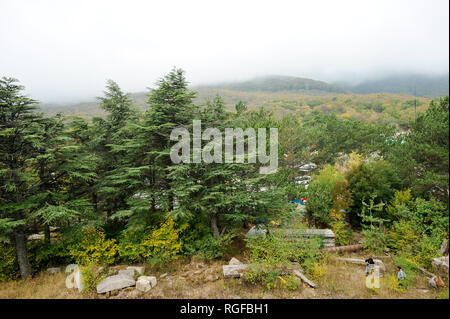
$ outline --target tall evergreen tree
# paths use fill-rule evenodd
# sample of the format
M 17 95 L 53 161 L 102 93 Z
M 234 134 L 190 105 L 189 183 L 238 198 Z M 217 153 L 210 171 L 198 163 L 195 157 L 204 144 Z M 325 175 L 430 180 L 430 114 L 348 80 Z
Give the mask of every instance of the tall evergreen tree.
M 40 182 L 37 175 L 29 168 L 29 161 L 35 158 L 39 153 L 41 138 L 39 134 L 42 116 L 36 113 L 38 107 L 36 101 L 27 97 L 21 93 L 23 86 L 19 85 L 16 79 L 3 77 L 0 81 L 0 174 L 1 181 L 0 190 L 0 231 L 10 237 L 16 248 L 21 277 L 26 279 L 32 272 L 27 252 L 26 234 L 31 224 L 29 218 L 31 211 L 39 205 L 35 197 Z

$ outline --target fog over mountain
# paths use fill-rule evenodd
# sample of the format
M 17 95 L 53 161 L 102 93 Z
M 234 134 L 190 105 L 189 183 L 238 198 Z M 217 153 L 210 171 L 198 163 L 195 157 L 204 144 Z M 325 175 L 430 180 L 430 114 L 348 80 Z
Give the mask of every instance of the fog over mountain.
M 70 102 L 91 100 L 102 93 L 106 79 L 114 79 L 126 92 L 141 92 L 154 85 L 155 81 L 175 66 L 185 69 L 192 85 L 242 81 L 271 74 L 307 78 L 340 85 L 345 82 L 345 89 L 357 88 L 360 92 L 368 91 L 364 84 L 381 78 L 413 73 L 425 77 L 448 77 L 449 43 L 449 4 L 447 0 L 433 0 L 360 1 L 356 0 L 283 1 L 224 1 L 53 1 L 2 0 L 0 4 L 0 76 L 10 76 L 18 78 L 31 96 L 44 102 Z

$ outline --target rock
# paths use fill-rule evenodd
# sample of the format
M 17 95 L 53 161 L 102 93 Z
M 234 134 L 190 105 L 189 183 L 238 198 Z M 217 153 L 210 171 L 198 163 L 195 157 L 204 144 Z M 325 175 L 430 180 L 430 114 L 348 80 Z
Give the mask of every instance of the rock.
M 54 268 L 49 268 L 45 271 L 50 274 L 55 274 L 61 272 L 61 268 L 59 267 L 52 267 Z
M 144 274 L 145 270 L 145 267 L 137 266 L 129 266 L 125 269 L 128 270 L 132 270 L 136 272 L 141 275 Z
M 218 280 L 220 278 L 217 275 L 211 274 L 207 276 L 206 275 L 205 281 L 210 282 Z
M 222 265 L 224 278 L 240 278 L 242 274 L 247 268 L 248 266 L 245 264 L 242 264 L 238 265 Z
M 447 240 L 443 242 L 440 248 L 440 252 L 445 256 L 446 254 L 448 257 L 449 253 L 449 240 Z M 448 265 L 448 262 L 447 263 Z
M 42 240 L 46 237 L 45 236 L 44 234 L 33 234 L 29 236 L 28 235 L 28 240 Z
M 128 269 L 124 269 L 126 270 L 120 270 L 118 271 L 118 275 L 129 276 L 127 277 L 134 278 L 134 270 Z
M 445 256 L 438 258 L 434 258 L 432 261 L 432 266 L 435 271 L 441 275 L 447 277 L 449 276 L 449 256 Z
M 294 270 L 294 275 L 301 279 L 302 281 L 306 283 L 312 288 L 316 288 L 316 284 L 310 280 L 301 272 L 297 270 Z
M 266 235 L 267 230 L 262 228 L 259 228 L 255 226 L 254 226 L 246 233 L 245 237 L 250 238 L 254 238 L 265 237 Z
M 157 282 L 157 281 L 156 277 L 152 276 L 141 276 L 138 279 L 137 283 L 136 281 L 136 289 L 142 292 L 146 292 L 156 286 Z
M 323 240 L 323 244 L 324 248 L 333 247 L 335 246 L 335 235 L 331 229 L 295 229 L 286 227 L 286 228 L 273 229 L 273 233 L 278 233 L 282 236 L 288 241 L 302 241 L 306 238 L 317 237 L 321 237 Z
M 136 285 L 136 281 L 134 279 L 127 275 L 122 275 L 118 274 L 120 275 L 116 275 L 105 278 L 104 280 L 97 285 L 97 293 L 104 293 L 112 291 L 118 289 L 122 289 L 127 287 L 134 286 Z
M 165 274 L 161 274 L 160 277 L 161 278 L 163 278 L 167 276 L 169 274 L 167 273 L 163 273 Z
M 431 277 L 428 281 L 429 286 L 432 288 L 437 289 L 437 285 L 435 281 L 434 280 L 434 276 L 432 279 Z
M 234 257 L 232 258 L 231 259 L 229 263 L 229 265 L 242 265 L 243 263 L 239 261 L 239 260 Z

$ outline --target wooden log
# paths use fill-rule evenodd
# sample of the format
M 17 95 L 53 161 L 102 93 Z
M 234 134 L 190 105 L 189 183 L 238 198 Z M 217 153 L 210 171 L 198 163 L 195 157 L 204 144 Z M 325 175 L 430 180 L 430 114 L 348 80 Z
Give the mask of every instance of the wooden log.
M 316 284 L 310 280 L 301 272 L 297 270 L 294 270 L 294 272 L 295 276 L 296 276 L 309 285 L 310 287 L 315 288 L 316 288 Z
M 321 251 L 326 252 L 337 252 L 341 251 L 352 252 L 357 251 L 362 249 L 362 245 L 360 244 L 354 244 L 356 245 L 352 245 L 333 247 L 329 247 L 321 249 Z

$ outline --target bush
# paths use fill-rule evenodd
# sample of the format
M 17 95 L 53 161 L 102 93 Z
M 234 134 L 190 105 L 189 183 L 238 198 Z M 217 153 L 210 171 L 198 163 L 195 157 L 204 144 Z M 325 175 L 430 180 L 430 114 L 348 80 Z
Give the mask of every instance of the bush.
M 236 235 L 231 233 L 228 233 L 219 238 L 216 238 L 209 234 L 205 236 L 190 243 L 184 244 L 185 253 L 188 255 L 196 255 L 201 258 L 210 260 L 214 259 L 218 259 L 222 257 Z
M 5 282 L 11 280 L 17 280 L 20 276 L 19 266 L 18 266 L 15 247 L 8 245 L 0 243 L 0 282 Z
M 59 241 L 49 243 L 45 242 L 39 241 L 29 245 L 28 250 L 31 264 L 34 271 L 36 271 L 50 267 L 62 265 L 71 263 L 73 259 L 68 248 L 66 242 L 62 240 L 57 240 Z
M 419 241 L 421 237 L 416 231 L 414 227 L 414 222 L 401 220 L 402 221 L 394 222 L 392 227 L 388 233 L 387 241 L 389 246 L 394 252 L 399 251 L 409 251 L 411 252 L 414 246 Z
M 146 259 L 143 257 L 144 251 L 143 246 L 141 246 L 141 239 L 146 236 L 144 232 L 129 231 L 123 234 L 119 239 L 118 247 L 118 251 L 121 261 L 128 263 L 135 263 L 142 262 Z
M 188 225 L 184 225 L 178 229 L 175 228 L 175 223 L 173 219 L 169 218 L 165 222 L 161 224 L 159 228 L 155 229 L 147 236 L 142 240 L 141 244 L 143 251 L 143 257 L 153 263 L 164 261 L 163 262 L 173 259 L 182 249 L 182 242 L 179 237 L 179 235 Z
M 179 228 L 175 228 L 175 223 L 173 219 L 169 218 L 157 228 L 148 228 L 144 231 L 137 232 L 133 231 L 130 231 L 123 234 L 119 241 L 118 248 L 120 259 L 126 262 L 138 262 L 149 261 L 153 263 L 168 261 L 172 259 L 181 252 L 183 243 L 180 237 L 180 233 L 188 226 L 186 225 Z
M 73 243 L 69 248 L 70 253 L 77 263 L 83 265 L 98 264 L 96 265 L 105 264 L 114 264 L 118 252 L 118 248 L 115 239 L 105 240 L 105 233 L 97 228 L 92 227 L 83 231 L 81 241 Z
M 332 230 L 335 235 L 335 244 L 336 246 L 340 246 L 349 245 L 350 243 L 350 239 L 353 232 L 351 229 L 348 224 L 341 220 L 337 221 L 335 221 L 331 223 Z
M 262 238 L 250 238 L 246 239 L 248 251 L 248 257 L 250 265 L 244 275 L 244 280 L 255 285 L 257 283 L 264 284 L 268 289 L 276 287 L 276 283 L 280 276 L 283 270 L 288 270 L 292 261 L 299 262 L 302 267 L 307 271 L 314 266 L 314 265 L 322 256 L 318 250 L 322 244 L 321 238 L 311 238 L 307 240 L 297 241 L 290 241 L 285 238 L 284 229 L 270 230 L 270 234 Z M 296 225 L 295 228 L 300 229 L 304 227 Z
M 309 213 L 314 224 L 318 226 L 329 226 L 333 220 L 341 220 L 342 218 L 341 209 L 345 210 L 351 203 L 350 198 L 350 193 L 348 190 L 348 185 L 343 176 L 335 167 L 328 165 L 315 177 L 309 186 L 307 192 L 307 199 L 306 208 Z
M 99 268 L 95 265 L 91 265 L 87 266 L 81 267 L 80 271 L 82 276 L 82 281 L 84 286 L 83 293 L 95 292 L 98 284 L 106 278 L 108 274 L 108 270 L 103 268 Z

